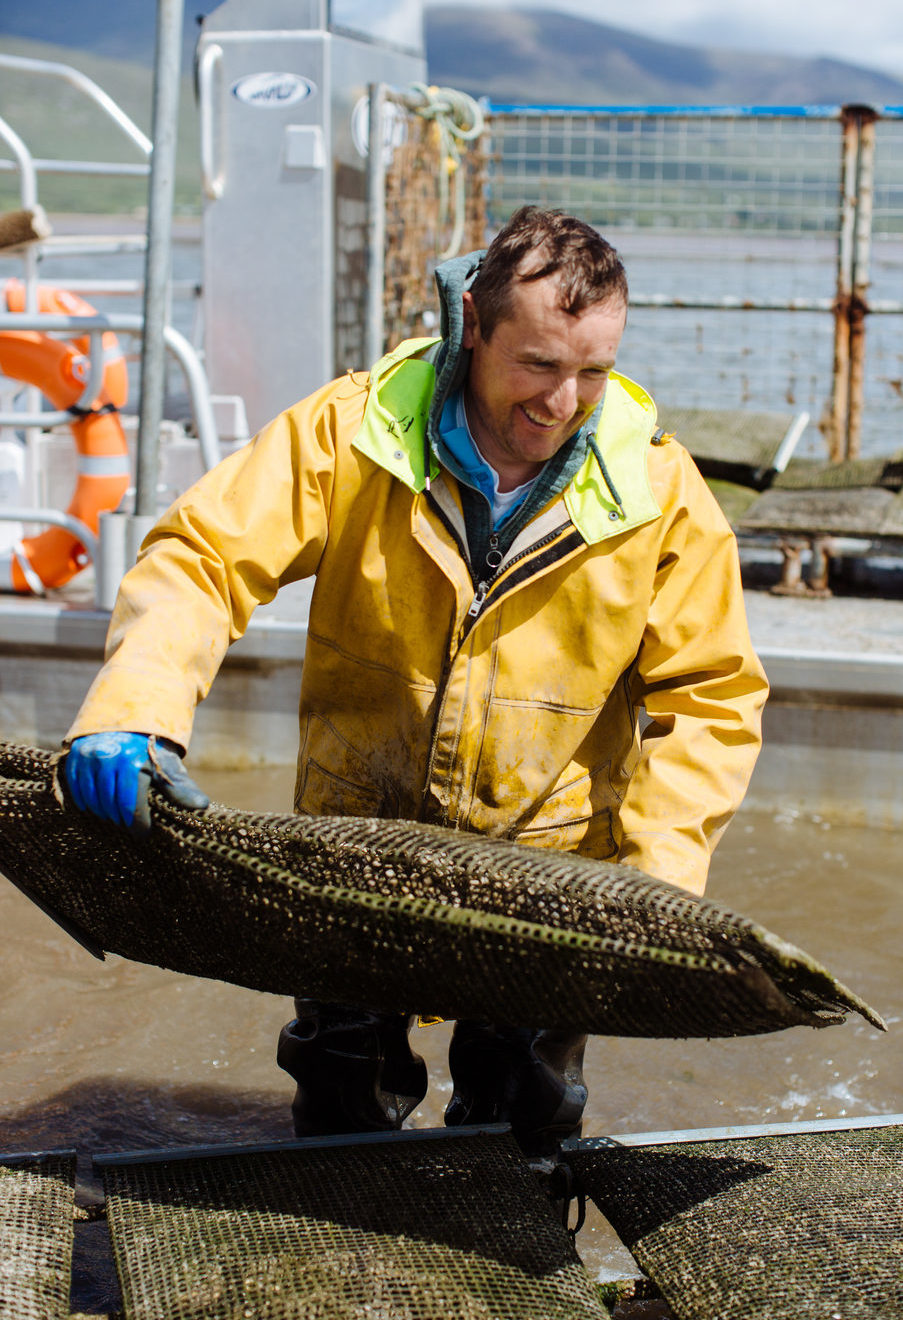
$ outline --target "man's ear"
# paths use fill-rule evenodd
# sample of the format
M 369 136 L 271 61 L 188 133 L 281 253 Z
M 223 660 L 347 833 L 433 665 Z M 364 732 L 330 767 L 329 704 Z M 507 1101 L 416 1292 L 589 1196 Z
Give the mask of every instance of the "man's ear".
M 462 345 L 464 349 L 473 349 L 475 338 L 479 333 L 479 324 L 477 312 L 472 295 L 469 290 L 462 293 L 463 318 Z

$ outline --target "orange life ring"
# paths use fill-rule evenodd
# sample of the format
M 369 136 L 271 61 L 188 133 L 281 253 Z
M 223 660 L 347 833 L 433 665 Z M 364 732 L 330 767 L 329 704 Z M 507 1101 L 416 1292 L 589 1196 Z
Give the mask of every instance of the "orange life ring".
M 76 408 L 88 378 L 90 343 L 88 335 L 65 341 L 37 331 L 4 331 L 0 333 L 0 374 L 39 388 L 56 410 L 72 410 L 71 428 L 78 453 L 78 475 L 75 490 L 66 512 L 80 520 L 97 535 L 100 512 L 117 508 L 131 481 L 127 443 L 118 412 L 128 397 L 127 365 L 114 333 L 103 333 L 104 367 L 102 390 L 86 411 Z M 22 539 L 11 552 L 8 589 L 23 594 L 39 594 L 43 588 L 63 586 L 88 563 L 88 551 L 73 533 L 55 526 L 38 535 Z M 40 312 L 70 315 L 96 315 L 95 309 L 85 300 L 65 290 L 43 285 L 37 291 Z M 11 312 L 25 311 L 25 289 L 19 280 L 8 280 L 5 287 L 6 308 Z

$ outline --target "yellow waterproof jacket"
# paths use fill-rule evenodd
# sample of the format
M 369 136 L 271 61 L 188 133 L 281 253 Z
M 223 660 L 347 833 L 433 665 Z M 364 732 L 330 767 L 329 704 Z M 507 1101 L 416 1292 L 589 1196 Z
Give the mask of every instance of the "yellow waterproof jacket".
M 206 695 L 229 644 L 246 630 L 253 609 L 289 582 L 316 574 L 302 679 L 296 808 L 314 814 L 365 814 L 425 820 L 606 859 L 618 857 L 657 877 L 702 893 L 711 850 L 741 800 L 757 755 L 766 682 L 748 635 L 734 537 L 686 451 L 673 440 L 655 443 L 655 405 L 637 385 L 615 374 L 609 383 L 597 435 L 619 509 L 591 451 L 570 485 L 519 534 L 492 582 L 474 585 L 467 563 L 463 516 L 455 480 L 434 461 L 427 490 L 423 441 L 435 370 L 421 355 L 429 341 L 408 341 L 364 377 L 343 377 L 285 412 L 180 498 L 148 535 L 138 565 L 125 577 L 110 627 L 106 661 L 67 737 L 111 729 L 156 732 L 188 747 L 195 704 Z

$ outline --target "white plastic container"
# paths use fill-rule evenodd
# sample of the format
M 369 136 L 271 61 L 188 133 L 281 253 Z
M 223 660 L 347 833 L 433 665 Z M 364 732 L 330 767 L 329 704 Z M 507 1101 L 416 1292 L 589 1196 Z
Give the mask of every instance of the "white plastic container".
M 0 512 L 22 506 L 24 502 L 25 478 L 25 445 L 14 436 L 5 436 L 0 433 Z M 21 539 L 23 532 L 22 523 L 0 519 L 0 549 L 9 549 Z

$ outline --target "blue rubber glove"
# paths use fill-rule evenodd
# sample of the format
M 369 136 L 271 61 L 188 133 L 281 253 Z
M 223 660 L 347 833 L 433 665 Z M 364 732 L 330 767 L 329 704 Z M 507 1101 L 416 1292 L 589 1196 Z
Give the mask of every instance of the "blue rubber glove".
M 209 799 L 185 771 L 175 745 L 165 739 L 129 732 L 110 732 L 83 736 L 74 740 L 61 766 L 63 777 L 76 807 L 107 820 L 142 831 L 150 828 L 149 791 L 151 784 L 177 805 L 191 809 L 201 809 L 209 805 Z

